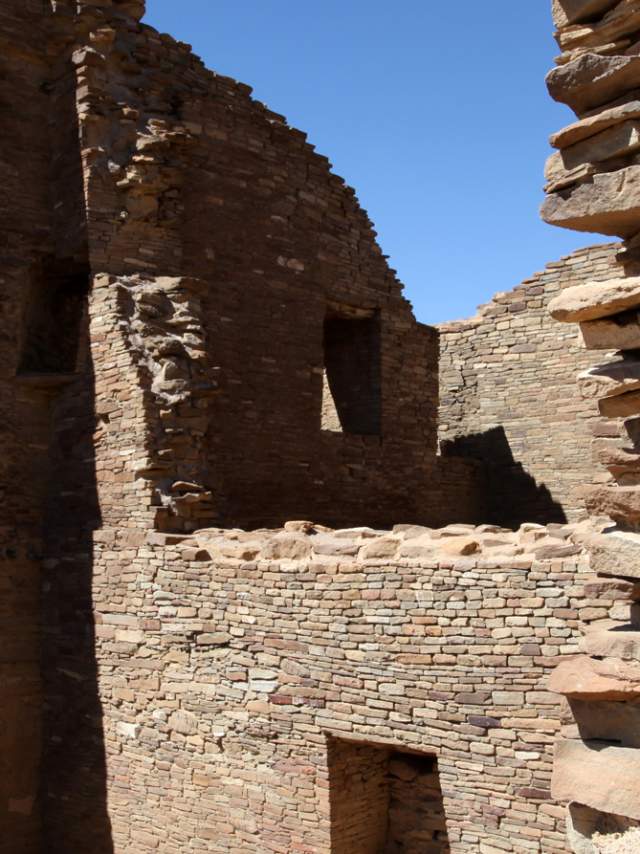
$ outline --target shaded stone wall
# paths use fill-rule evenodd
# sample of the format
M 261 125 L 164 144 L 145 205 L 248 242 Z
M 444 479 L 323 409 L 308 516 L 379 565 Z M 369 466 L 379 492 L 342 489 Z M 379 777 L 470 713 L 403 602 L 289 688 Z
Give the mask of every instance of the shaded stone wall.
M 39 306 L 52 286 L 51 272 L 63 257 L 77 261 L 87 254 L 83 233 L 83 199 L 79 183 L 79 154 L 72 107 L 76 87 L 68 88 L 64 41 L 53 27 L 41 0 L 7 0 L 0 9 L 0 104 L 3 118 L 0 129 L 0 334 L 2 357 L 0 371 L 0 416 L 3 420 L 0 442 L 0 574 L 2 591 L 0 613 L 0 843 L 2 851 L 39 851 L 42 713 L 44 697 L 40 674 L 39 645 L 41 560 L 44 550 L 44 516 L 47 493 L 52 412 L 58 389 L 59 369 L 39 362 L 39 355 L 54 343 Z M 77 343 L 78 334 L 67 338 L 60 348 L 69 354 Z
M 600 418 L 591 401 L 582 397 L 576 383 L 576 375 L 592 363 L 576 329 L 558 325 L 548 314 L 547 305 L 561 290 L 591 279 L 606 279 L 617 273 L 616 243 L 580 250 L 553 264 L 509 292 L 498 294 L 471 319 L 440 325 L 440 413 L 439 436 L 445 461 L 450 455 L 474 457 L 485 462 L 487 482 L 484 520 L 515 526 L 524 521 L 560 521 L 584 517 L 583 496 L 585 485 L 607 481 L 609 475 L 593 462 L 592 444 L 595 436 L 612 434 L 616 427 Z

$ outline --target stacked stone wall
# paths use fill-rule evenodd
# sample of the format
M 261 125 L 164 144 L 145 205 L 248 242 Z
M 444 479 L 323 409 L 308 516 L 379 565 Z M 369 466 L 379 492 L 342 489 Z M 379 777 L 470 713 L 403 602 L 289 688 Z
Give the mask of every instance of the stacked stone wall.
M 88 21 L 87 32 L 78 34 L 73 59 L 78 86 L 78 112 L 88 210 L 89 255 L 93 275 L 110 274 L 126 286 L 133 276 L 143 286 L 166 276 L 200 281 L 201 324 L 206 332 L 207 377 L 217 385 L 217 395 L 183 402 L 148 439 L 150 456 L 164 454 L 164 464 L 148 477 L 170 511 L 159 527 L 189 530 L 208 522 L 253 526 L 278 524 L 294 516 L 313 517 L 332 524 L 387 524 L 407 520 L 441 523 L 449 509 L 430 488 L 439 475 L 436 453 L 438 387 L 436 330 L 416 323 L 401 286 L 378 247 L 372 225 L 353 193 L 299 132 L 250 96 L 250 88 L 208 71 L 187 47 L 152 29 L 106 9 L 102 27 Z M 322 430 L 325 320 L 329 317 L 375 317 L 378 330 L 370 360 L 379 364 L 377 430 Z M 162 378 L 167 389 L 177 377 L 200 385 L 182 351 L 173 353 L 166 343 Z M 172 482 L 192 483 L 192 494 L 208 495 L 205 502 L 193 502 L 193 514 L 176 514 L 169 494 Z M 465 501 L 455 507 L 461 518 L 478 518 L 471 485 Z M 169 462 L 172 442 L 175 460 L 194 454 L 188 478 Z M 446 477 L 460 477 L 460 489 L 473 478 L 473 467 L 456 467 Z M 158 422 L 160 405 L 149 396 L 147 421 Z M 137 334 L 154 334 L 153 321 L 147 320 Z
M 608 480 L 608 474 L 593 462 L 592 444 L 595 436 L 616 434 L 616 423 L 604 423 L 588 399 L 583 399 L 575 380 L 577 374 L 590 366 L 591 359 L 576 329 L 557 324 L 548 314 L 547 305 L 561 290 L 588 280 L 608 279 L 619 269 L 616 243 L 583 249 L 554 263 L 509 292 L 498 294 L 471 319 L 440 325 L 440 413 L 439 436 L 445 462 L 450 455 L 473 457 L 484 461 L 486 476 L 485 520 L 514 526 L 524 521 L 554 521 L 573 520 L 585 517 L 583 502 L 584 486 Z
M 385 809 L 383 754 L 437 758 L 437 777 L 426 777 L 433 798 L 439 785 L 447 828 L 437 816 L 430 822 L 441 842 L 446 831 L 451 852 L 565 852 L 564 811 L 551 800 L 549 790 L 553 743 L 563 716 L 561 701 L 547 690 L 547 677 L 557 662 L 574 655 L 582 630 L 627 619 L 633 584 L 595 582 L 579 545 L 579 529 L 525 526 L 517 536 L 494 528 L 453 527 L 435 532 L 409 526 L 387 533 L 363 529 L 334 531 L 294 522 L 283 531 L 255 532 L 209 530 L 172 544 L 172 535 L 153 534 L 137 546 L 119 530 L 103 529 L 95 542 L 94 593 L 97 653 L 108 771 L 107 784 L 113 851 L 131 854 L 146 852 L 219 851 L 306 852 L 370 850 L 363 841 L 384 833 L 370 811 Z M 89 843 L 96 852 L 95 827 L 78 819 L 72 797 L 55 805 L 67 816 L 47 850 L 68 851 Z M 399 823 L 406 835 L 420 825 L 419 809 Z M 355 792 L 352 811 L 346 809 L 350 786 Z M 406 783 L 412 774 L 394 769 Z

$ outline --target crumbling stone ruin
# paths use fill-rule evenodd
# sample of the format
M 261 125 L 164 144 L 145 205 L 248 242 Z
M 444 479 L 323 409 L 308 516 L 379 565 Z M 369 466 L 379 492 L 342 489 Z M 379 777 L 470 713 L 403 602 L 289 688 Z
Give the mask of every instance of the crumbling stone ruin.
M 0 785 L 1 854 L 182 854 L 186 851 L 275 854 L 422 854 L 638 850 L 638 648 L 638 498 L 636 316 L 640 302 L 635 193 L 637 1 L 556 0 L 554 14 L 563 55 L 549 78 L 550 91 L 576 108 L 580 120 L 555 136 L 544 215 L 551 222 L 623 238 L 568 256 L 482 308 L 475 318 L 434 328 L 418 324 L 354 194 L 299 131 L 251 97 L 249 87 L 207 70 L 188 47 L 142 23 L 143 0 L 5 0 L 0 7 L 0 289 L 2 455 Z M 623 351 L 615 360 L 593 368 L 592 348 Z
M 547 79 L 550 94 L 573 109 L 579 120 L 553 136 L 552 143 L 558 150 L 547 162 L 547 195 L 542 214 L 548 222 L 580 230 L 598 231 L 623 238 L 611 275 L 570 286 L 550 301 L 549 311 L 557 321 L 579 324 L 586 350 L 609 351 L 604 361 L 578 375 L 583 397 L 596 401 L 601 416 L 621 420 L 620 427 L 597 443 L 598 458 L 610 474 L 609 482 L 587 489 L 586 506 L 592 515 L 614 522 L 585 539 L 592 569 L 618 587 L 626 583 L 635 602 L 640 548 L 639 364 L 636 351 L 640 344 L 638 317 L 640 297 L 638 178 L 638 92 L 640 7 L 636 3 L 574 0 L 555 0 L 553 12 L 562 53 Z M 573 851 L 598 851 L 602 832 L 619 831 L 619 850 L 637 850 L 640 845 L 640 756 L 636 734 L 640 720 L 640 675 L 637 606 L 633 606 L 627 622 L 590 630 L 580 644 L 580 655 L 559 664 L 550 681 L 550 688 L 568 699 L 571 715 L 556 750 L 551 796 L 569 802 L 569 840 Z

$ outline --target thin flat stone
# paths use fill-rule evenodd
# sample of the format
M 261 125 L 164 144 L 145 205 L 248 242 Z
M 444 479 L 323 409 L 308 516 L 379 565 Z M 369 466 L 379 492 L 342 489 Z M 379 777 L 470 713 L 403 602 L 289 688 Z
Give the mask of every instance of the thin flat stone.
M 640 220 L 640 165 L 631 165 L 615 171 L 594 174 L 589 182 L 579 183 L 566 190 L 548 194 L 541 208 L 542 219 L 547 223 L 579 231 L 598 232 L 602 234 L 627 238 L 637 233 Z
M 602 399 L 598 404 L 601 415 L 608 418 L 626 417 L 640 414 L 640 391 L 629 391 L 629 392 L 619 395 Z
M 640 118 L 640 100 L 634 100 L 627 103 L 603 110 L 595 115 L 580 120 L 551 135 L 549 144 L 558 149 L 566 149 L 583 141 L 606 129 L 619 124 L 629 119 Z
M 599 399 L 618 395 L 640 388 L 640 359 L 630 356 L 630 357 L 602 363 L 580 373 L 577 379 L 580 392 L 584 399 Z
M 600 282 L 593 282 L 566 288 L 550 301 L 548 309 L 554 319 L 563 322 L 584 322 L 604 318 L 640 306 L 640 277 L 629 277 L 627 278 L 615 278 Z
M 553 69 L 547 74 L 546 81 L 549 93 L 554 100 L 567 104 L 578 114 L 580 114 L 616 99 L 626 91 L 632 90 L 638 86 L 640 67 L 640 56 L 604 56 L 589 51 L 566 64 Z
M 552 5 L 552 11 L 554 23 L 559 27 L 591 19 L 596 15 L 603 14 L 618 4 L 619 0 L 553 0 Z

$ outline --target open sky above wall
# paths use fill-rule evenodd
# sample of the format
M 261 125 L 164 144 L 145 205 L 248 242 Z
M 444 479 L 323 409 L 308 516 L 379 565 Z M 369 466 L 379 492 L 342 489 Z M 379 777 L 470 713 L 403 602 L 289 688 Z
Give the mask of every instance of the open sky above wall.
M 309 134 L 309 139 L 353 188 L 375 223 L 381 245 L 404 284 L 420 320 L 432 323 L 467 316 L 497 291 L 508 290 L 549 262 L 581 246 L 604 242 L 604 238 L 556 229 L 542 223 L 538 215 L 549 134 L 574 119 L 568 109 L 551 101 L 543 80 L 558 50 L 553 38 L 549 3 L 495 0 L 491 3 L 434 4 L 423 0 L 401 0 L 394 4 L 380 0 L 323 0 L 321 4 L 287 0 L 147 0 L 146 22 L 192 45 L 208 66 L 254 87 L 254 96 Z

